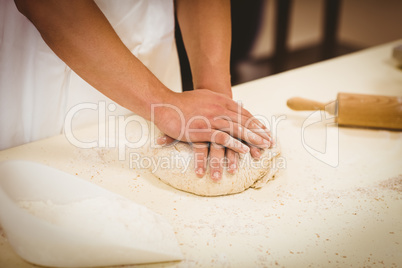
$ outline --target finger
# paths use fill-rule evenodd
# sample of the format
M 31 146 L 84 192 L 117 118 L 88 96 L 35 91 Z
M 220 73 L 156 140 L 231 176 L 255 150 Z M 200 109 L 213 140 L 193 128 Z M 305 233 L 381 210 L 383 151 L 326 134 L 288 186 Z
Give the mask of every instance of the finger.
M 234 174 L 236 173 L 238 167 L 238 163 L 239 155 L 238 153 L 230 149 L 226 149 L 226 156 L 228 165 L 227 170 L 229 173 Z
M 265 125 L 252 115 L 248 110 L 244 108 L 242 103 L 240 102 L 234 102 L 234 100 L 231 104 L 230 102 L 228 106 L 227 104 L 227 108 L 231 111 L 246 117 L 248 118 L 252 118 L 252 119 L 259 127 L 264 128 L 265 126 Z
M 222 96 L 216 100 L 218 101 L 216 102 L 223 104 L 224 106 L 227 110 L 225 111 L 230 111 L 234 113 L 236 115 L 235 119 L 239 114 L 242 118 L 243 116 L 247 118 L 246 121 L 248 118 L 252 118 L 252 119 L 259 127 L 263 129 L 267 129 L 265 125 L 251 114 L 248 110 L 243 107 L 243 103 L 234 101 L 234 100 L 228 97 L 221 94 Z M 235 122 L 240 123 L 240 122 L 235 121 Z M 232 120 L 234 119 L 233 117 Z
M 235 151 L 239 153 L 249 153 L 249 147 L 245 144 L 233 137 L 227 133 L 222 131 L 212 129 L 207 131 L 203 130 L 198 132 L 193 131 L 187 135 L 186 134 L 185 140 L 189 142 L 210 142 L 216 145 L 220 145 L 226 147 Z
M 251 117 L 249 118 L 245 116 L 240 116 L 237 114 L 233 112 L 228 112 L 229 116 L 221 116 L 216 118 L 215 120 L 223 119 L 224 120 L 228 121 L 229 125 L 233 122 L 243 126 L 248 129 L 260 136 L 260 137 L 270 141 L 272 140 L 271 133 L 268 129 L 260 127 L 261 122 L 256 119 L 257 118 Z
M 253 116 L 254 117 L 249 118 L 249 119 L 244 125 L 246 128 L 250 129 L 254 132 L 255 132 L 261 135 L 265 135 L 268 139 L 272 139 L 272 134 L 271 132 L 260 120 Z
M 256 159 L 260 159 L 261 155 L 262 154 L 261 149 L 258 148 L 254 146 L 250 145 L 250 153 L 252 157 Z
M 248 143 L 261 148 L 268 148 L 271 144 L 270 140 L 266 139 L 263 138 L 250 130 L 239 124 L 228 121 L 226 120 L 220 119 L 213 122 L 212 126 L 215 128 L 225 132 L 236 138 L 240 139 L 247 142 Z
M 222 173 L 224 161 L 225 152 L 225 148 L 221 146 L 211 145 L 209 155 L 209 161 L 210 173 L 211 179 L 215 181 L 219 181 L 222 177 Z
M 238 123 L 239 124 L 249 129 L 263 138 L 268 140 L 271 141 L 271 132 L 256 118 L 252 116 L 251 117 L 244 115 L 231 111 L 227 111 L 225 116 L 221 116 L 216 118 L 217 119 L 224 119 L 230 122 Z
M 194 157 L 195 172 L 198 177 L 202 178 L 205 174 L 206 167 L 208 154 L 208 148 L 209 144 L 207 143 L 193 143 Z
M 176 140 L 167 135 L 164 135 L 156 139 L 158 145 L 161 145 L 166 146 L 171 144 L 176 141 Z

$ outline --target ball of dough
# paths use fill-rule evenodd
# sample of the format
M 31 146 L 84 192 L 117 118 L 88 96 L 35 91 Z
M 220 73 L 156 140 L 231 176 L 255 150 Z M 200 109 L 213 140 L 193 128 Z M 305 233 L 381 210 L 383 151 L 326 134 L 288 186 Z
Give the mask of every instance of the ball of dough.
M 227 172 L 225 167 L 222 175 L 222 179 L 218 181 L 213 181 L 210 176 L 209 166 L 205 173 L 204 177 L 200 178 L 195 174 L 194 157 L 194 153 L 190 144 L 182 142 L 178 142 L 172 145 L 163 147 L 159 146 L 155 146 L 154 138 L 163 135 L 159 132 L 152 138 L 148 139 L 148 143 L 141 148 L 141 156 L 149 159 L 146 161 L 142 161 L 148 163 L 147 167 L 151 172 L 155 176 L 165 183 L 177 189 L 198 195 L 205 196 L 215 196 L 232 194 L 241 192 L 251 187 L 256 188 L 260 188 L 273 178 L 278 169 L 275 164 L 275 160 L 280 153 L 280 149 L 278 144 L 269 149 L 265 149 L 262 154 L 260 159 L 256 160 L 251 157 L 250 153 L 244 154 L 240 154 L 237 173 L 233 174 Z

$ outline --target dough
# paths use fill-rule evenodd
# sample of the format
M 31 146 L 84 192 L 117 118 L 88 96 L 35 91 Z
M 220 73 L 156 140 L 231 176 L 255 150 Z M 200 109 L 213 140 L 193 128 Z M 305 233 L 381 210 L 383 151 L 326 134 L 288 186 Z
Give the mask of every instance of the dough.
M 155 146 L 154 141 L 158 137 L 163 135 L 156 127 L 156 133 L 149 138 L 147 143 L 140 151 L 140 155 L 131 159 L 142 165 L 142 168 L 147 168 L 155 176 L 165 183 L 177 189 L 203 196 L 215 196 L 232 194 L 241 192 L 249 188 L 260 188 L 273 178 L 278 169 L 274 162 L 281 151 L 278 144 L 272 148 L 264 150 L 260 159 L 256 160 L 251 157 L 250 153 L 240 155 L 237 172 L 233 174 L 228 173 L 225 167 L 220 181 L 216 182 L 211 179 L 208 167 L 203 178 L 197 177 L 194 170 L 193 148 L 188 143 L 180 142 L 166 147 Z

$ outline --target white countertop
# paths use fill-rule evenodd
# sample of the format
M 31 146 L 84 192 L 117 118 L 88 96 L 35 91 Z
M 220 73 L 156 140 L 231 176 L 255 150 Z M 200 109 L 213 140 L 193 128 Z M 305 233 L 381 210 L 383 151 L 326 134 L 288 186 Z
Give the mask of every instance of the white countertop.
M 240 194 L 210 198 L 197 196 L 176 190 L 151 177 L 143 175 L 129 168 L 127 162 L 102 158 L 102 150 L 90 149 L 79 149 L 70 144 L 63 135 L 5 150 L 0 152 L 0 161 L 8 159 L 24 159 L 42 163 L 76 175 L 137 202 L 164 216 L 173 227 L 185 259 L 180 262 L 147 265 L 154 267 L 240 267 L 281 266 L 290 267 L 321 266 L 379 266 L 394 267 L 402 265 L 402 132 L 378 130 L 343 128 L 319 123 L 304 127 L 304 142 L 302 138 L 302 125 L 313 112 L 296 112 L 286 108 L 286 100 L 291 97 L 299 96 L 325 102 L 335 99 L 338 92 L 345 92 L 402 96 L 402 69 L 396 68 L 391 60 L 392 48 L 401 41 L 395 42 L 265 78 L 234 87 L 234 99 L 243 101 L 245 107 L 255 114 L 267 117 L 283 115 L 287 118 L 279 122 L 277 132 L 286 166 L 281 170 L 276 179 L 259 190 L 250 189 Z M 11 249 L 4 235 L 0 229 L 0 267 L 35 267 L 21 260 Z M 96 136 L 96 126 L 80 131 L 78 135 L 88 140 Z M 307 150 L 324 151 L 326 147 L 328 155 L 324 156 L 317 153 L 314 158 Z

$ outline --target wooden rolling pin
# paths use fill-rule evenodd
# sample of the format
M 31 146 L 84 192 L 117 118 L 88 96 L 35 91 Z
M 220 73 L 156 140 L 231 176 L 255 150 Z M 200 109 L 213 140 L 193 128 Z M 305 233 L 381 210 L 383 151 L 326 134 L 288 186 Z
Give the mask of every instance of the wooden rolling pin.
M 398 130 L 402 130 L 402 96 L 398 97 L 374 95 L 369 95 L 345 93 L 338 93 L 337 97 L 337 101 L 326 103 L 322 103 L 297 97 L 289 99 L 287 102 L 288 107 L 294 110 L 302 111 L 303 110 L 324 110 L 335 115 L 338 124 L 344 126 L 352 126 L 376 128 Z

